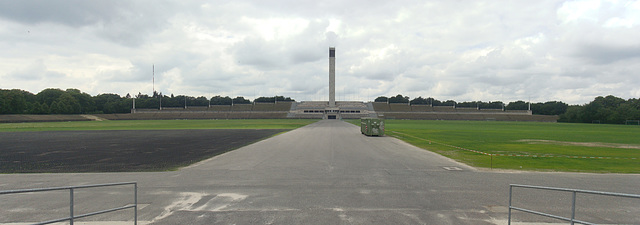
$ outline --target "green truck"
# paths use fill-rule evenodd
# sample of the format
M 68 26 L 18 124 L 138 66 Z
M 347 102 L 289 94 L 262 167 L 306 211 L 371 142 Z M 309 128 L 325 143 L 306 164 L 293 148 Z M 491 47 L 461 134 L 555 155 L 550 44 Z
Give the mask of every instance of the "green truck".
M 361 118 L 361 133 L 368 136 L 383 136 L 384 134 L 385 127 L 384 126 L 384 120 L 379 118 L 364 117 L 366 118 Z

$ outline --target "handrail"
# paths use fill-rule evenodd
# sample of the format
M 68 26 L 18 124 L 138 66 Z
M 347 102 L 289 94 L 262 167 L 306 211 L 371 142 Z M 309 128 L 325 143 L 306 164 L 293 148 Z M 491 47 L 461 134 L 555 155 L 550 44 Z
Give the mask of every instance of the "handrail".
M 640 195 L 636 194 L 631 194 L 610 192 L 594 191 L 589 190 L 573 189 L 563 188 L 549 187 L 529 185 L 510 184 L 509 193 L 508 223 L 511 224 L 511 219 L 512 209 L 515 210 L 538 215 L 547 217 L 566 221 L 571 222 L 571 224 L 577 223 L 591 225 L 595 225 L 595 223 L 592 223 L 575 219 L 576 199 L 576 194 L 579 193 L 591 194 L 600 195 L 620 197 L 635 198 L 639 198 L 640 200 Z M 545 213 L 523 208 L 517 207 L 512 206 L 512 195 L 514 186 L 515 187 L 545 190 L 559 191 L 568 192 L 572 192 L 572 199 L 571 218 L 568 218 L 560 216 Z
M 57 187 L 47 188 L 25 189 L 14 190 L 0 191 L 0 195 L 9 194 L 13 194 L 35 192 L 40 192 L 60 190 L 69 190 L 70 199 L 69 208 L 69 217 L 62 218 L 56 219 L 35 223 L 39 225 L 42 224 L 48 224 L 65 221 L 69 221 L 70 225 L 74 225 L 74 219 L 77 219 L 91 216 L 101 214 L 122 210 L 132 208 L 134 208 L 134 225 L 137 225 L 137 182 L 122 182 L 118 183 L 109 183 L 103 184 L 85 185 L 73 186 Z M 134 203 L 119 207 L 97 211 L 79 215 L 74 215 L 74 189 L 93 188 L 98 187 L 119 186 L 124 185 L 134 185 Z

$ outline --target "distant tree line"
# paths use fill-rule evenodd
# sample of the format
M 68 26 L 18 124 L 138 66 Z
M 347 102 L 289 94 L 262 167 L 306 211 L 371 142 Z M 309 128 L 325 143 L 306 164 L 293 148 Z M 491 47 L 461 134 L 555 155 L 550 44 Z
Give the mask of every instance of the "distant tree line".
M 20 89 L 0 89 L 0 114 L 48 114 L 129 113 L 133 105 L 133 98 L 137 109 L 157 109 L 161 107 L 178 107 L 243 104 L 252 104 L 250 100 L 240 96 L 233 98 L 219 95 L 209 98 L 202 96 L 196 97 L 181 95 L 176 96 L 172 94 L 168 96 L 155 91 L 151 96 L 139 93 L 132 97 L 129 93 L 125 96 L 108 93 L 92 96 L 77 89 L 68 89 L 64 90 L 49 88 L 35 94 Z M 550 101 L 542 103 L 528 103 L 520 100 L 506 104 L 500 101 L 486 102 L 479 101 L 461 102 L 450 100 L 441 101 L 430 97 L 426 98 L 420 97 L 412 99 L 408 96 L 398 95 L 392 97 L 380 96 L 373 101 L 378 102 L 399 103 L 415 105 L 449 106 L 456 107 L 487 109 L 526 110 L 531 109 L 533 114 L 542 115 L 560 115 L 559 122 L 600 123 L 623 124 L 628 120 L 640 120 L 640 99 L 624 99 L 610 95 L 605 97 L 596 97 L 592 102 L 582 105 L 569 105 L 560 101 Z M 256 98 L 253 103 L 274 103 L 280 101 L 295 101 L 289 97 L 279 96 Z
M 623 124 L 628 120 L 640 120 L 640 99 L 636 99 L 634 98 L 626 100 L 610 95 L 605 97 L 600 96 L 595 98 L 592 102 L 584 105 L 575 105 L 569 106 L 565 113 L 560 115 L 559 122 L 597 123 Z
M 584 105 L 569 105 L 560 101 L 553 101 L 534 103 L 530 104 L 521 100 L 505 104 L 501 101 L 487 102 L 478 101 L 466 102 L 457 102 L 453 100 L 440 101 L 430 97 L 428 98 L 418 97 L 411 100 L 409 96 L 403 96 L 399 94 L 392 97 L 380 96 L 373 101 L 377 102 L 400 103 L 415 105 L 450 106 L 470 108 L 489 109 L 496 109 L 515 110 L 528 110 L 530 108 L 533 114 L 540 115 L 559 115 L 559 122 L 593 123 L 624 124 L 629 120 L 640 120 L 640 99 L 631 99 L 625 100 L 621 98 L 610 95 L 605 97 L 600 96 L 595 98 L 594 101 Z
M 129 113 L 133 106 L 133 100 L 135 97 L 135 105 L 137 109 L 150 109 L 164 107 L 174 107 L 220 105 L 245 104 L 251 104 L 253 103 L 249 100 L 239 96 L 234 98 L 227 96 L 215 96 L 210 99 L 204 96 L 196 97 L 181 95 L 174 96 L 173 94 L 168 96 L 161 93 L 155 92 L 151 96 L 139 93 L 132 97 L 129 93 L 125 96 L 109 93 L 92 96 L 77 89 L 69 89 L 65 90 L 49 88 L 35 94 L 23 90 L 15 89 L 0 89 L 0 114 L 92 114 Z M 289 97 L 277 96 L 271 97 L 258 97 L 255 102 L 265 103 L 281 101 L 295 101 Z

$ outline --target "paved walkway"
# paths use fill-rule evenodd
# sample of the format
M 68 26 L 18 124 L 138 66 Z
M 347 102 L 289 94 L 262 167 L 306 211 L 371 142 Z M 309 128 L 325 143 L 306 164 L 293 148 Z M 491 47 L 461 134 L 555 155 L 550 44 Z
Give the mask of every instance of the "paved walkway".
M 41 174 L 0 174 L 0 190 L 135 181 L 139 183 L 139 219 L 142 224 L 504 224 L 507 216 L 508 192 L 510 183 L 585 189 L 638 194 L 640 175 L 563 173 L 509 172 L 480 171 L 438 155 L 412 146 L 391 137 L 367 137 L 360 134 L 358 127 L 341 121 L 321 121 L 305 127 L 256 143 L 173 172 L 131 173 Z M 0 196 L 0 222 L 13 221 L 27 218 L 33 221 L 65 216 L 68 211 L 68 195 L 63 192 L 51 195 Z M 578 210 L 578 218 L 601 223 L 639 223 L 640 202 L 605 198 L 589 199 L 585 197 L 578 202 L 591 206 Z M 87 211 L 116 206 L 131 199 L 130 188 L 113 190 L 92 190 L 77 193 L 77 211 Z M 552 213 L 567 214 L 570 203 L 570 195 L 518 191 L 515 203 Z M 90 218 L 99 221 L 125 221 L 133 219 L 133 212 L 126 211 Z M 520 221 L 557 222 L 517 213 L 514 218 Z M 99 201 L 98 205 L 88 204 L 90 200 Z

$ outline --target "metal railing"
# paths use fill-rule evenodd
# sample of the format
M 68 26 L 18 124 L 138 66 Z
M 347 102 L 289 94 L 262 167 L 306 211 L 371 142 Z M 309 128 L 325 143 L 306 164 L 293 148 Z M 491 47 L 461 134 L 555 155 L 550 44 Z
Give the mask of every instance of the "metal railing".
M 122 182 L 120 183 L 112 183 L 89 185 L 74 186 L 58 187 L 47 188 L 27 189 L 0 191 L 0 195 L 11 194 L 25 193 L 34 192 L 40 192 L 62 190 L 69 190 L 70 201 L 69 204 L 69 217 L 62 218 L 50 220 L 42 222 L 34 223 L 39 225 L 42 224 L 49 224 L 58 222 L 69 221 L 70 225 L 74 225 L 74 220 L 76 219 L 112 212 L 132 208 L 134 208 L 134 224 L 137 225 L 137 182 Z M 79 215 L 74 215 L 74 189 L 93 188 L 98 187 L 117 186 L 121 186 L 124 185 L 134 185 L 134 203 L 125 205 L 120 207 L 97 211 Z
M 591 225 L 595 225 L 595 223 L 592 223 L 575 219 L 576 203 L 576 194 L 581 193 L 599 195 L 611 196 L 633 198 L 639 198 L 640 200 L 640 195 L 620 193 L 608 192 L 595 191 L 575 189 L 558 188 L 552 187 L 534 186 L 530 185 L 510 184 L 509 193 L 508 225 L 510 225 L 511 221 L 512 209 L 524 212 L 547 217 L 561 220 L 570 222 L 572 225 L 576 223 L 583 224 Z M 536 211 L 528 209 L 517 207 L 512 206 L 512 195 L 514 187 L 534 189 L 549 190 L 567 192 L 572 192 L 571 214 L 571 218 L 564 217 Z

